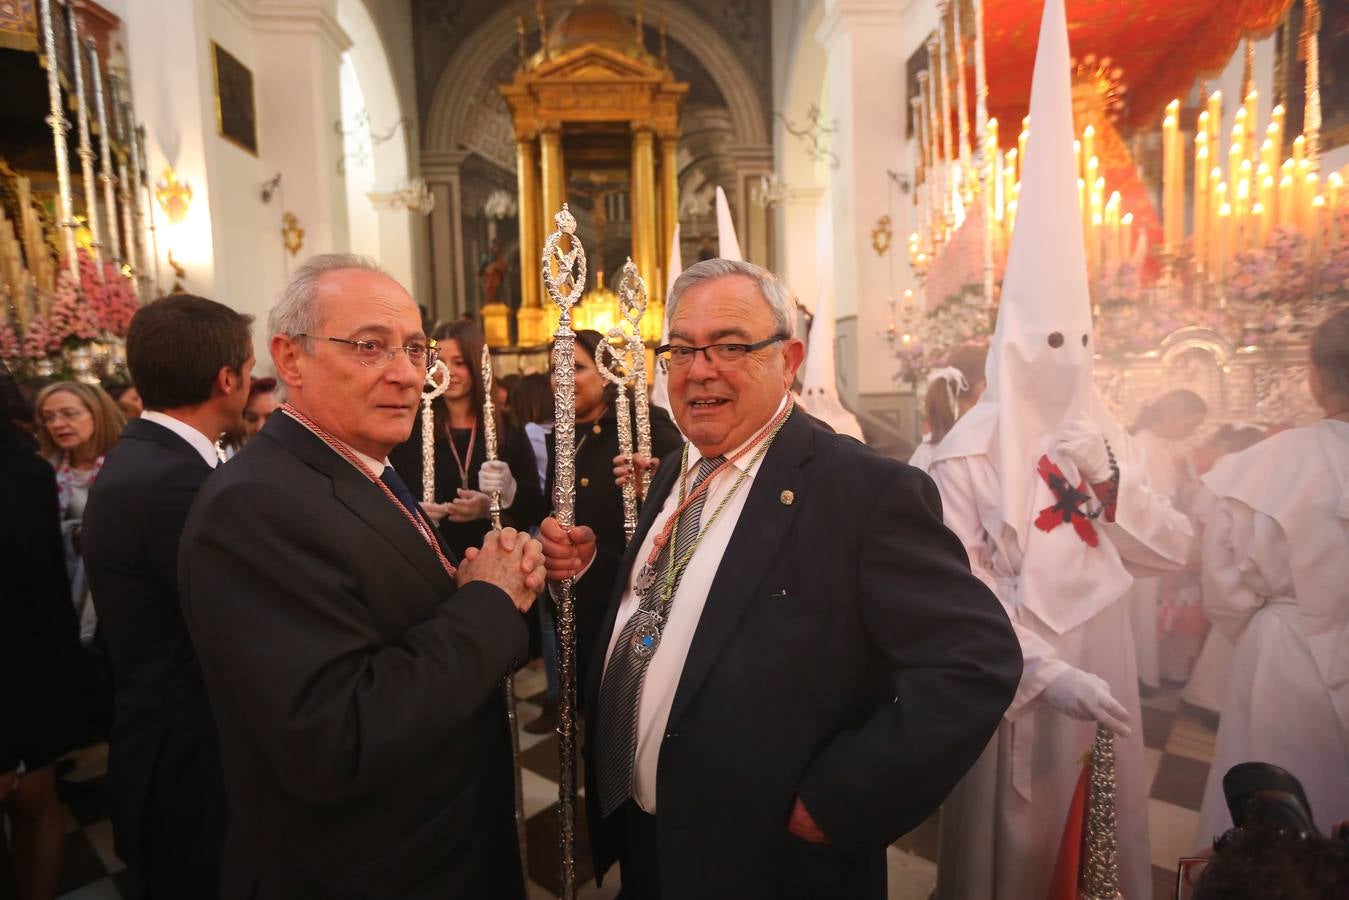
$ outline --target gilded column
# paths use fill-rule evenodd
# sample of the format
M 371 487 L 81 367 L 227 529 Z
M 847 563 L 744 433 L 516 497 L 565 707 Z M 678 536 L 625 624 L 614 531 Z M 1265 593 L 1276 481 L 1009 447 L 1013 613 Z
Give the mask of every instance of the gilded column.
M 638 129 L 633 136 L 631 189 L 632 256 L 641 276 L 657 295 L 655 273 L 657 256 L 656 249 L 658 227 L 655 184 L 655 166 L 653 134 L 650 130 Z
M 540 133 L 540 154 L 542 177 L 543 205 L 541 222 L 550 222 L 566 200 L 565 179 L 560 134 L 559 130 L 547 130 Z
M 538 264 L 542 250 L 543 199 L 540 195 L 540 177 L 535 142 L 531 139 L 517 139 L 517 166 L 519 242 L 519 252 L 521 275 L 521 307 L 517 315 L 517 343 L 521 346 L 539 346 L 547 342 L 546 313 L 541 304 Z M 509 343 L 509 335 L 493 346 L 501 346 Z
M 676 137 L 661 137 L 660 143 L 661 161 L 661 179 L 660 202 L 662 211 L 661 220 L 662 229 L 660 237 L 659 256 L 662 268 L 661 277 L 653 282 L 648 282 L 650 298 L 663 308 L 666 286 L 669 276 L 670 250 L 678 218 L 678 170 L 677 153 L 678 141 Z

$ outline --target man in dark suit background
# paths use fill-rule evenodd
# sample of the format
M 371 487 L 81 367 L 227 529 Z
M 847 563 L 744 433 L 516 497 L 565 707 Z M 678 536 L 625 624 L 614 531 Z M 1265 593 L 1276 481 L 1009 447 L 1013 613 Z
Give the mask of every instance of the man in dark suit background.
M 228 900 L 442 900 L 447 897 L 520 898 L 525 893 L 513 820 L 512 755 L 500 682 L 528 652 L 528 630 L 522 618 L 544 583 L 540 545 L 509 528 L 489 535 L 457 568 L 387 455 L 410 434 L 427 366 L 433 358 L 417 307 L 405 290 L 369 261 L 346 253 L 314 257 L 296 272 L 269 317 L 271 355 L 289 400 L 200 493 L 187 523 L 179 565 L 184 607 L 220 728 L 231 816 L 222 866 L 222 896 Z
M 185 900 L 216 897 L 225 823 L 225 807 L 217 734 L 194 648 L 183 620 L 177 587 L 178 543 L 193 499 L 218 462 L 215 443 L 222 432 L 240 428 L 253 358 L 248 316 L 200 296 L 174 295 L 146 305 L 134 315 L 127 337 L 128 366 L 146 408 L 142 416 L 129 422 L 91 489 L 83 530 L 84 557 L 91 589 L 112 660 L 115 712 L 110 739 L 109 782 L 116 852 L 144 883 L 146 897 Z
M 984 748 L 1012 697 L 1020 675 L 1020 648 L 997 599 L 971 574 L 961 543 L 943 526 L 939 494 L 925 475 L 824 429 L 792 404 L 789 389 L 805 349 L 793 335 L 792 299 L 777 277 L 750 264 L 714 259 L 691 266 L 677 281 L 668 300 L 671 345 L 660 349 L 676 420 L 692 444 L 661 464 L 616 584 L 595 662 L 587 675 L 586 808 L 598 874 L 620 861 L 624 898 L 884 898 L 886 890 L 885 847 L 931 814 Z M 541 531 L 551 579 L 580 574 L 595 556 L 594 535 L 583 523 L 567 534 L 550 518 Z

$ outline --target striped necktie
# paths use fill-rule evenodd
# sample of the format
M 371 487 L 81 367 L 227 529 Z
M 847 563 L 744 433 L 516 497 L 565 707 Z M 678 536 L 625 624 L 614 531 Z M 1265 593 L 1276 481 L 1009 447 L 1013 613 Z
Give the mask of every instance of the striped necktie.
M 634 650 L 638 631 L 649 618 L 645 613 L 668 612 L 662 609 L 660 585 L 673 560 L 682 560 L 695 547 L 701 527 L 701 514 L 709 491 L 695 498 L 680 517 L 673 540 L 662 548 L 655 565 L 656 583 L 640 600 L 638 609 L 629 617 L 615 646 L 602 681 L 598 706 L 598 783 L 602 814 L 608 816 L 632 795 L 641 691 L 646 671 L 655 652 L 639 654 Z M 701 459 L 693 483 L 694 491 L 727 457 Z

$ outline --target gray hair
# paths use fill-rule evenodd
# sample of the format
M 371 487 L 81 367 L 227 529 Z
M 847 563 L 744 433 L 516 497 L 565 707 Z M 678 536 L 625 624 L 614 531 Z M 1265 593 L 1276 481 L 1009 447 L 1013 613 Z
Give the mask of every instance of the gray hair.
M 688 290 L 697 285 L 726 277 L 743 276 L 753 281 L 769 306 L 773 317 L 776 333 L 790 338 L 795 337 L 795 299 L 784 283 L 772 272 L 751 263 L 721 258 L 714 258 L 699 262 L 686 269 L 679 275 L 671 289 L 666 305 L 667 322 L 672 321 L 679 301 Z
M 317 281 L 325 274 L 340 270 L 362 270 L 388 276 L 386 272 L 370 257 L 351 253 L 329 253 L 312 256 L 293 274 L 268 316 L 269 337 L 279 335 L 312 334 L 318 329 L 321 323 L 317 300 Z

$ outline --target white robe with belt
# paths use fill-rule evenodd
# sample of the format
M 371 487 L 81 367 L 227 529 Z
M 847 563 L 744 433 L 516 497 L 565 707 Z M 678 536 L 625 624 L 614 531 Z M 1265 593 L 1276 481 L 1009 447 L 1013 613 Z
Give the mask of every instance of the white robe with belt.
M 1202 804 L 1196 847 L 1203 848 L 1232 825 L 1220 785 L 1227 768 L 1244 761 L 1264 761 L 1284 767 L 1302 782 L 1318 827 L 1327 833 L 1336 822 L 1349 818 L 1349 423 L 1327 419 L 1313 425 L 1284 432 L 1220 462 L 1204 481 L 1221 498 L 1209 521 L 1204 540 L 1205 609 L 1214 625 L 1235 643 L 1213 760 Z
M 1072 666 L 1102 677 L 1131 716 L 1132 736 L 1116 739 L 1117 811 L 1121 889 L 1126 897 L 1152 896 L 1142 726 L 1129 609 L 1121 588 L 1090 617 L 1060 632 L 1031 610 L 1020 595 L 1023 555 L 1013 530 L 1001 524 L 998 475 L 988 455 L 973 455 L 937 461 L 930 471 L 942 494 L 946 524 L 963 540 L 973 569 L 1001 599 L 1022 645 L 1025 669 L 1015 698 L 990 746 L 942 807 L 937 898 L 951 900 L 1044 900 L 1055 862 L 1071 797 L 1095 732 L 1095 723 L 1071 718 L 1052 708 L 1041 696 L 1046 686 Z M 1135 448 L 1119 447 L 1123 472 L 1116 524 L 1097 524 L 1103 547 L 1091 548 L 1081 542 L 1065 542 L 1066 552 L 1097 553 L 1111 543 L 1114 549 L 1096 559 L 1106 570 L 1100 582 L 1127 585 L 1130 571 L 1157 572 L 1174 569 L 1184 562 L 1192 537 L 1188 521 L 1150 488 Z M 1065 569 L 1078 569 L 1077 561 L 1063 560 Z

